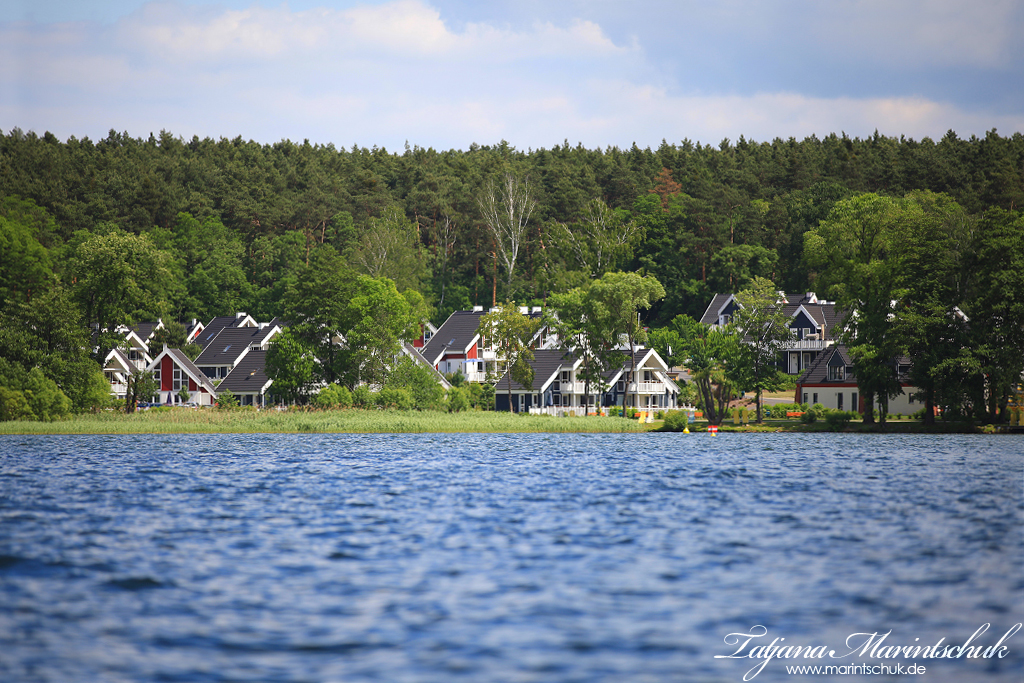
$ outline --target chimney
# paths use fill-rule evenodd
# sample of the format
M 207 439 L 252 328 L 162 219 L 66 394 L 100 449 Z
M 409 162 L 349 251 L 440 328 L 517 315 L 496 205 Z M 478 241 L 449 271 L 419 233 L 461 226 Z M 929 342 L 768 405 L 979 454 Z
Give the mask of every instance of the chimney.
M 472 311 L 475 312 L 483 312 L 483 306 L 473 306 Z

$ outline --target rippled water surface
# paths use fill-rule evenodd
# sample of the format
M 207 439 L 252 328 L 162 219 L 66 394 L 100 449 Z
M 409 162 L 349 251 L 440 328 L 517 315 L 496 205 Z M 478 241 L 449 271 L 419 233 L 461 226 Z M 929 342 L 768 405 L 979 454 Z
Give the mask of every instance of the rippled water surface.
M 833 435 L 200 435 L 119 437 L 0 437 L 0 681 L 740 681 L 755 660 L 715 659 L 732 651 L 723 637 L 760 625 L 789 644 L 841 646 L 850 633 L 891 631 L 890 644 L 961 643 L 986 622 L 992 626 L 978 641 L 990 645 L 1024 616 L 1024 440 L 1014 437 Z M 926 681 L 1020 681 L 1024 672 L 1024 632 L 1009 637 L 1005 658 L 927 662 Z M 754 681 L 791 680 L 782 661 L 771 661 Z

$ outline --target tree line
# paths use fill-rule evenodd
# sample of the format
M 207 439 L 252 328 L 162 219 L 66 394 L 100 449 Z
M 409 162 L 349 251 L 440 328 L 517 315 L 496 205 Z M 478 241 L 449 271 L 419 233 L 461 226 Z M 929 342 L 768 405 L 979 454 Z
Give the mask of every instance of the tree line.
M 19 340 L 32 316 L 73 321 L 84 332 L 142 320 L 203 320 L 244 310 L 263 320 L 283 316 L 299 324 L 293 334 L 316 346 L 314 317 L 302 304 L 328 292 L 345 297 L 346 311 L 319 310 L 359 338 L 380 337 L 379 330 L 357 331 L 359 302 L 368 310 L 392 304 L 395 330 L 424 314 L 440 324 L 451 311 L 514 300 L 537 306 L 615 271 L 638 272 L 657 278 L 665 292 L 645 313 L 645 324 L 663 328 L 680 315 L 698 317 L 715 291 L 739 291 L 760 277 L 787 291 L 832 290 L 855 301 L 843 284 L 874 273 L 872 261 L 847 269 L 807 235 L 820 235 L 826 247 L 836 238 L 823 228 L 843 220 L 833 212 L 866 195 L 897 203 L 940 206 L 958 216 L 964 229 L 951 238 L 951 219 L 927 230 L 919 225 L 909 242 L 921 253 L 900 252 L 901 287 L 924 277 L 948 282 L 954 275 L 934 273 L 930 253 L 947 254 L 971 280 L 902 299 L 911 310 L 958 306 L 976 330 L 987 313 L 1013 320 L 996 294 L 1018 286 L 1011 256 L 1020 243 L 1020 207 L 1024 197 L 1024 135 L 960 138 L 951 132 L 939 140 L 835 135 L 767 142 L 663 143 L 657 150 L 555 146 L 550 149 L 518 150 L 505 143 L 447 152 L 408 146 L 400 152 L 283 141 L 269 146 L 236 138 L 181 140 L 166 131 L 140 139 L 112 131 L 104 140 L 68 139 L 13 130 L 0 136 L 0 294 L 3 299 L 3 358 L 24 368 L 41 367 L 23 349 L 47 356 L 54 339 Z M 344 279 L 326 288 L 310 287 L 329 271 Z M 993 362 L 975 359 L 960 364 L 984 375 Z M 340 379 L 353 359 L 326 359 Z M 102 353 L 116 340 L 100 336 L 96 343 Z M 902 331 L 898 347 L 918 349 Z M 371 349 L 359 366 L 374 367 Z M 953 368 L 947 354 L 934 363 Z M 931 324 L 922 318 L 906 328 Z

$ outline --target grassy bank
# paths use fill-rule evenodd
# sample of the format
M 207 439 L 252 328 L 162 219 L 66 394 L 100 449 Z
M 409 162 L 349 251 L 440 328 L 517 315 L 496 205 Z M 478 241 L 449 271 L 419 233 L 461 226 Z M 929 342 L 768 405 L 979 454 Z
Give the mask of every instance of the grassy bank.
M 448 432 L 599 433 L 642 432 L 649 425 L 640 425 L 634 420 L 595 417 L 557 418 L 545 416 L 513 415 L 502 412 L 471 412 L 451 414 L 437 412 L 354 410 L 303 412 L 253 411 L 249 410 L 223 411 L 208 409 L 156 409 L 128 415 L 116 412 L 75 416 L 70 419 L 56 422 L 38 422 L 20 421 L 0 422 L 0 434 L 135 434 L 158 433 L 444 433 Z

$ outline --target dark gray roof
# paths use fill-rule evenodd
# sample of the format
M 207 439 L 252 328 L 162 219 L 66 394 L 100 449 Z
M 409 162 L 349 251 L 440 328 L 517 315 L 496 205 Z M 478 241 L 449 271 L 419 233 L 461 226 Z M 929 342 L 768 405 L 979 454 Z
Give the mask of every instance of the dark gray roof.
M 732 295 L 727 293 L 725 294 L 715 294 L 701 318 L 699 322 L 710 325 L 718 323 L 718 319 L 719 311 L 724 307 L 726 303 Z
M 203 351 L 195 361 L 197 366 L 204 366 L 227 365 L 232 364 L 253 344 L 262 344 L 275 328 L 269 326 L 262 329 L 255 327 L 230 327 L 221 329 L 212 340 L 208 341 L 203 347 Z M 205 332 L 199 336 L 205 336 Z
M 151 337 L 161 323 L 158 321 L 153 322 L 141 322 L 136 324 L 131 327 L 142 340 L 148 344 Z
M 204 349 L 216 336 L 222 329 L 233 327 L 237 320 L 234 316 L 219 316 L 212 319 L 196 337 L 195 342 L 200 344 Z
M 456 311 L 451 314 L 420 352 L 423 357 L 432 365 L 436 364 L 447 349 L 450 349 L 452 353 L 463 353 L 477 334 L 480 320 L 486 313 L 482 311 Z
M 512 391 L 517 392 L 529 391 L 539 392 L 542 388 L 560 369 L 572 367 L 575 363 L 573 356 L 559 349 L 539 349 L 534 351 L 534 360 L 529 363 L 534 370 L 534 378 L 531 389 L 527 389 L 517 382 L 511 380 L 507 371 L 501 378 L 494 388 L 496 393 L 508 393 L 510 382 Z
M 429 363 L 411 343 L 406 342 L 402 345 L 406 353 L 412 360 L 428 369 L 434 378 L 443 388 L 447 390 L 451 388 L 450 382 L 430 363 Z
M 165 352 L 173 358 L 175 362 L 189 374 L 193 379 L 206 388 L 208 392 L 215 393 L 215 389 L 211 382 L 196 366 L 182 350 L 169 348 Z
M 253 350 L 246 355 L 217 386 L 217 391 L 221 392 L 227 389 L 237 394 L 259 394 L 271 380 L 267 376 L 265 367 L 266 355 L 266 350 Z
M 843 312 L 837 310 L 833 302 L 821 301 L 814 297 L 814 302 L 808 294 L 814 293 L 805 293 L 800 295 L 786 296 L 786 303 L 783 307 L 783 313 L 791 318 L 797 314 L 802 306 L 818 327 L 825 326 L 824 339 L 836 339 L 839 332 L 838 328 L 844 316 Z M 719 313 L 726 305 L 732 294 L 715 294 L 700 320 L 702 324 L 714 325 L 718 323 Z
M 853 362 L 846 345 L 834 345 L 821 352 L 807 369 L 802 373 L 797 382 L 798 385 L 804 385 L 825 384 L 829 383 L 828 376 L 828 367 L 834 356 L 837 363 L 841 362 L 844 366 L 852 368 Z M 833 380 L 832 382 L 845 384 L 856 383 L 856 378 L 852 369 L 841 382 Z

